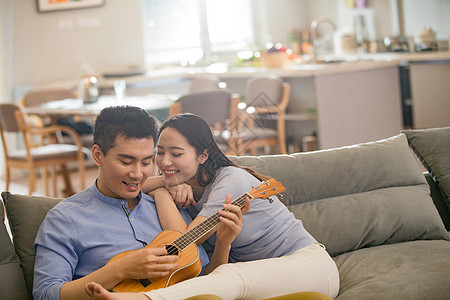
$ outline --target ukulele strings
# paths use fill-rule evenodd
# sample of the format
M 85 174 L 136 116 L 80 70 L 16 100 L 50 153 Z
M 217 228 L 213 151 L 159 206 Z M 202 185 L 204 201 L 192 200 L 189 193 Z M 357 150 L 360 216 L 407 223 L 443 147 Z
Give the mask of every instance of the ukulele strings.
M 216 213 L 195 227 L 178 238 L 172 244 L 181 251 L 200 238 L 208 232 L 215 227 L 220 224 L 220 213 Z M 241 208 L 245 205 L 245 198 L 248 197 L 252 200 L 254 198 L 246 193 L 231 203 Z M 169 255 L 176 255 L 177 249 L 174 249 L 168 252 Z M 224 209 L 222 210 L 226 211 L 231 212 L 230 210 Z

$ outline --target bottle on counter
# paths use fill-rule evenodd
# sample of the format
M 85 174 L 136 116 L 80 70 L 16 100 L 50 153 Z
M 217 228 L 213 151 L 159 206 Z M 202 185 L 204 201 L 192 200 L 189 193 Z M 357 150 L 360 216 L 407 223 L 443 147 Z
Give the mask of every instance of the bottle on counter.
M 289 33 L 289 47 L 295 55 L 296 54 L 300 54 L 301 52 L 301 47 L 300 43 L 299 34 L 297 30 L 296 30 L 294 26 L 292 26 Z
M 310 34 L 309 30 L 306 29 L 301 32 L 301 53 L 304 54 L 309 54 L 310 52 L 311 43 L 310 38 Z

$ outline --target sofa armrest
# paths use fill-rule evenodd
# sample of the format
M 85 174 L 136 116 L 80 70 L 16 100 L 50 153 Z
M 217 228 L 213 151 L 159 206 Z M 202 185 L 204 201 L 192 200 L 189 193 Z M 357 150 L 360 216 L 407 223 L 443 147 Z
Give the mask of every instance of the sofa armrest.
M 444 224 L 447 231 L 450 231 L 450 213 L 439 188 L 437 183 L 433 180 L 432 176 L 427 172 L 424 172 L 424 175 L 430 188 L 430 194 L 442 220 Z

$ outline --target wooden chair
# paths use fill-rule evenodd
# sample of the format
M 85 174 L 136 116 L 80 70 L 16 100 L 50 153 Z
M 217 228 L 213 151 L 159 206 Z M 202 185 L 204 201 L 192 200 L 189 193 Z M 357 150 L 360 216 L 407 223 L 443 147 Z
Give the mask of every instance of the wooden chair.
M 238 150 L 238 154 L 242 155 L 248 150 L 252 155 L 256 155 L 256 149 L 268 146 L 278 146 L 281 154 L 287 154 L 285 131 L 285 114 L 290 96 L 290 84 L 282 81 L 281 79 L 274 77 L 258 77 L 249 79 L 246 85 L 246 101 L 247 109 L 241 112 L 239 126 L 242 127 L 238 129 L 239 135 L 237 143 Z M 276 120 L 276 128 L 274 129 L 266 125 L 271 120 Z
M 76 94 L 72 91 L 68 89 L 58 89 L 54 90 L 42 90 L 32 91 L 26 94 L 19 102 L 22 107 L 28 107 L 39 106 L 44 103 L 49 101 L 69 99 L 73 98 L 77 98 Z M 55 120 L 50 121 L 46 122 L 42 120 L 39 116 L 35 115 L 27 115 L 27 117 L 31 122 L 37 126 L 43 126 L 45 122 L 47 126 L 51 123 L 56 123 Z
M 182 113 L 192 113 L 201 117 L 210 125 L 216 141 L 220 148 L 227 154 L 237 155 L 236 145 L 238 112 L 239 95 L 230 92 L 226 90 L 216 90 L 212 91 L 185 95 L 178 99 L 170 108 L 169 115 L 172 116 Z
M 48 90 L 38 90 L 29 92 L 20 100 L 20 104 L 23 108 L 30 107 L 39 106 L 45 102 L 69 99 L 76 99 L 77 95 L 71 89 L 50 89 Z M 72 124 L 80 126 L 83 128 L 90 127 L 89 125 L 95 121 L 91 118 L 86 122 L 82 122 L 80 116 L 73 117 L 63 116 L 48 118 L 36 115 L 30 115 L 26 114 L 27 119 L 30 120 L 30 123 L 38 127 L 47 126 L 53 124 L 67 125 Z M 90 148 L 93 144 L 93 137 L 91 133 L 82 133 L 82 131 L 78 130 L 83 146 Z M 63 142 L 68 143 L 73 143 L 65 135 Z M 73 129 L 77 127 L 73 126 Z
M 53 125 L 46 127 L 40 127 L 30 126 L 21 108 L 15 104 L 11 103 L 0 104 L 0 133 L 4 152 L 6 171 L 6 190 L 9 190 L 10 178 L 10 168 L 16 168 L 28 170 L 29 195 L 35 191 L 36 174 L 35 173 L 37 168 L 41 168 L 44 182 L 45 194 L 49 196 L 47 167 L 50 167 L 53 183 L 53 196 L 57 196 L 56 171 L 56 167 L 60 165 L 66 184 L 66 194 L 72 194 L 73 193 L 65 164 L 72 161 L 78 162 L 81 182 L 81 189 L 85 189 L 85 170 L 84 159 L 89 151 L 82 146 L 79 136 L 73 129 L 63 126 L 57 125 Z M 24 148 L 13 150 L 7 147 L 7 136 L 13 134 L 21 138 Z M 60 143 L 63 132 L 71 136 L 75 144 L 66 144 Z M 29 142 L 35 140 L 32 136 L 39 136 L 39 141 L 37 144 Z

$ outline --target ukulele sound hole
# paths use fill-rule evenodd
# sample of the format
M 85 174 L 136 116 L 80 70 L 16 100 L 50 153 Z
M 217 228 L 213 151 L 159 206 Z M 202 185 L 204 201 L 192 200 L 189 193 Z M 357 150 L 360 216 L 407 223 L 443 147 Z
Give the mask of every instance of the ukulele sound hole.
M 151 284 L 151 281 L 147 279 L 140 279 L 138 280 L 144 288 L 145 287 L 146 287 Z
M 171 245 L 166 245 L 165 247 L 168 255 L 178 255 L 178 250 L 175 246 Z

